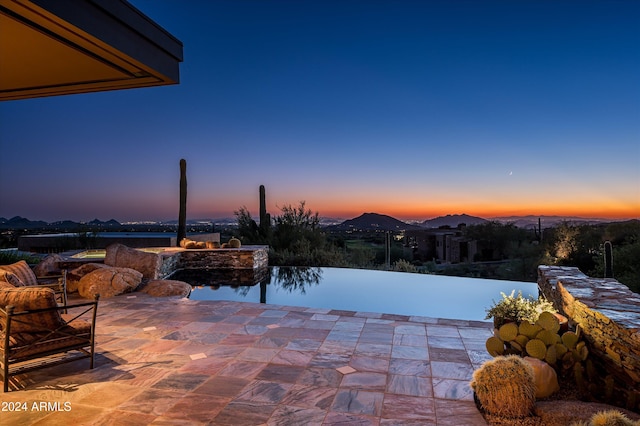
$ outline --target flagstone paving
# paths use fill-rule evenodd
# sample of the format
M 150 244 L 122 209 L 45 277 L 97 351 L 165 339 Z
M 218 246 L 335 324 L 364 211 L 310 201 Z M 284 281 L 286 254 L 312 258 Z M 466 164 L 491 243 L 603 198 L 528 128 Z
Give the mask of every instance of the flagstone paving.
M 96 367 L 88 370 L 88 359 L 19 376 L 11 392 L 3 394 L 0 425 L 234 425 L 468 425 L 487 425 L 476 407 L 468 384 L 474 369 L 489 357 L 483 344 L 491 332 L 490 323 L 374 313 L 329 310 L 235 302 L 153 298 L 141 294 L 120 296 L 100 301 L 97 324 Z

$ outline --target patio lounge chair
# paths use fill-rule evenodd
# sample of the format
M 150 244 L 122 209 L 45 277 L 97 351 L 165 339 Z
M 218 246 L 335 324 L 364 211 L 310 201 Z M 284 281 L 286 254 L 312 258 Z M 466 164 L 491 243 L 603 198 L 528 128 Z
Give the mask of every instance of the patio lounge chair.
M 42 287 L 51 288 L 55 293 L 57 301 L 63 305 L 67 305 L 66 278 L 66 270 L 63 270 L 61 275 L 41 277 L 37 277 L 29 265 L 23 259 L 10 265 L 0 265 L 0 281 L 4 281 L 9 283 L 16 287 Z
M 9 390 L 10 379 L 15 376 L 35 370 L 86 358 L 90 359 L 90 368 L 94 367 L 95 325 L 99 295 L 96 295 L 93 301 L 70 305 L 58 305 L 54 290 L 45 287 L 31 286 L 16 288 L 0 281 L 0 361 L 5 393 Z M 70 314 L 64 314 L 68 309 Z

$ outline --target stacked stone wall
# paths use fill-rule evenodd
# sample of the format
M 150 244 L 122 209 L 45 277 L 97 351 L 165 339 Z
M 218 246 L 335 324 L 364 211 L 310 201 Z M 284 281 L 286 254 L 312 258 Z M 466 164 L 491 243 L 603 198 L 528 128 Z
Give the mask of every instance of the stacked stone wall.
M 613 279 L 590 278 L 575 267 L 542 266 L 538 267 L 538 285 L 542 294 L 553 303 L 555 307 L 575 325 L 579 326 L 589 345 L 590 353 L 606 371 L 614 377 L 619 391 L 632 399 L 640 397 L 640 295 L 632 292 L 624 285 Z M 633 410 L 638 411 L 640 401 L 633 403 Z
M 184 250 L 179 253 L 177 263 L 173 269 L 251 269 L 264 268 L 268 266 L 268 246 L 244 246 L 237 249 L 232 248 L 204 250 Z
M 171 275 L 178 267 L 180 256 L 180 252 L 169 254 L 160 254 L 162 260 L 159 272 L 159 278 L 164 279 Z

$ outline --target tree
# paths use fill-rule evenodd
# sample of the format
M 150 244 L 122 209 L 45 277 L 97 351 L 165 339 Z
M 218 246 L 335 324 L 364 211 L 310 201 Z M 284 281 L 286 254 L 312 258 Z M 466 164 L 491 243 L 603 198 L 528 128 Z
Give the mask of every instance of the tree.
M 554 249 L 554 256 L 561 262 L 570 261 L 578 249 L 578 237 L 579 231 L 577 227 L 571 225 L 566 222 L 564 222 L 556 227 Z
M 268 244 L 270 248 L 269 261 L 270 265 L 305 266 L 345 266 L 344 254 L 332 244 L 327 243 L 325 236 L 320 227 L 319 214 L 306 208 L 304 200 L 296 206 L 287 205 L 281 208 L 281 214 L 273 218 L 273 225 L 268 233 L 264 235 L 260 226 L 253 220 L 249 211 L 244 206 L 233 213 L 237 216 L 239 237 L 246 243 Z
M 550 252 L 555 259 L 554 263 L 559 265 L 572 266 L 579 268 L 583 272 L 587 273 L 592 270 L 595 266 L 593 255 L 598 251 L 600 246 L 603 242 L 603 231 L 601 226 L 585 225 L 573 225 L 567 222 L 563 222 L 554 229 L 553 234 L 549 241 L 551 245 Z
M 536 239 L 527 230 L 517 227 L 512 223 L 505 224 L 495 221 L 491 221 L 482 224 L 467 226 L 464 230 L 464 234 L 467 238 L 478 241 L 478 245 L 480 249 L 480 260 L 484 261 L 497 260 L 502 260 L 517 257 L 518 248 L 525 243 L 529 243 L 531 239 Z
M 239 210 L 233 212 L 236 217 L 238 225 L 238 235 L 242 242 L 246 244 L 250 244 L 259 243 L 260 238 L 258 225 L 256 223 L 252 218 L 250 213 L 246 207 L 242 206 Z
M 310 209 L 306 209 L 305 205 L 305 201 L 301 201 L 297 207 L 286 205 L 281 208 L 281 214 L 275 217 L 275 226 L 273 230 L 272 247 L 276 250 L 286 249 L 291 247 L 293 243 L 302 240 L 308 241 L 312 247 L 318 248 L 324 246 L 325 240 L 319 226 L 319 216 L 318 212 L 313 213 Z

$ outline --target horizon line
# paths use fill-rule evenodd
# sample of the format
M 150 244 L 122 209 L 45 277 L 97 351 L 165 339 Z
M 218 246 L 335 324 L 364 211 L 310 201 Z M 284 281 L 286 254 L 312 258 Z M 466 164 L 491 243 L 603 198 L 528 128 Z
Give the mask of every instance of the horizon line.
M 345 217 L 330 215 L 317 215 L 322 219 L 340 220 L 345 221 L 354 219 L 366 214 L 373 214 L 390 217 L 403 222 L 420 222 L 454 216 L 468 216 L 488 220 L 496 219 L 523 218 L 548 218 L 594 220 L 606 220 L 617 221 L 640 220 L 640 217 L 597 216 L 590 216 L 571 214 L 542 214 L 538 215 L 534 214 L 510 214 L 483 216 L 464 213 L 451 213 L 421 218 L 414 217 L 401 219 L 390 214 L 374 212 L 364 212 L 355 216 L 346 218 Z M 59 219 L 58 220 L 30 219 L 27 217 L 19 215 L 14 215 L 9 218 L 1 217 L 8 221 L 17 218 L 21 218 L 33 222 L 43 222 L 50 224 L 68 221 L 82 224 L 86 224 L 93 221 L 108 222 L 113 220 L 121 224 L 150 223 L 160 223 L 177 222 L 179 218 L 163 219 L 136 219 L 122 220 L 112 217 L 108 219 L 104 220 L 95 217 L 89 220 Z M 234 215 L 222 215 L 224 216 L 198 217 L 187 218 L 187 221 L 208 221 L 213 222 L 217 220 L 225 220 L 234 218 Z

